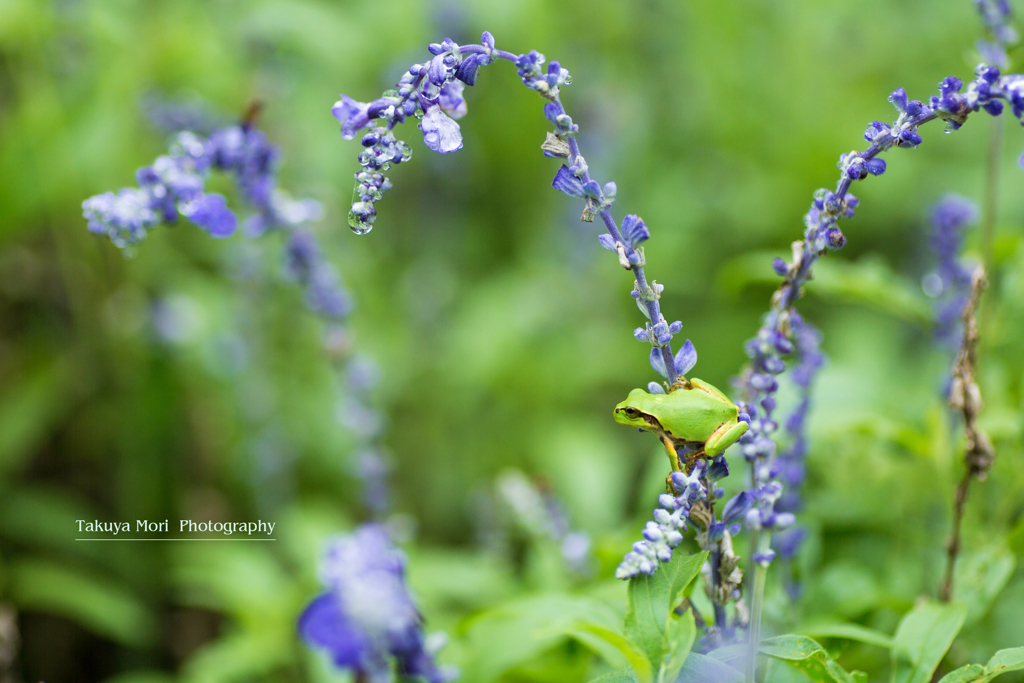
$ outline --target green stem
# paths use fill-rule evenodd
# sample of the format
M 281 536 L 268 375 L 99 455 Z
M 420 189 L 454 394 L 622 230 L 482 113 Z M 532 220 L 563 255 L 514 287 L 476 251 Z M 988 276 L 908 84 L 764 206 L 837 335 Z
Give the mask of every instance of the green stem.
M 748 635 L 745 683 L 755 683 L 756 661 L 760 639 L 762 609 L 767 577 L 768 565 L 754 561 L 752 556 L 752 561 L 754 566 L 753 589 L 752 602 Z M 770 547 L 771 531 L 762 530 L 759 535 L 757 554 L 762 554 L 768 551 Z

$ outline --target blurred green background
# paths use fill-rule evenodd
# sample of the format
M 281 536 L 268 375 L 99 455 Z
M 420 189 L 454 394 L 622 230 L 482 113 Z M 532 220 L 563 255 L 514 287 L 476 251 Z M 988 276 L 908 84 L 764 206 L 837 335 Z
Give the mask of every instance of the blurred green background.
M 390 457 L 396 527 L 406 529 L 410 579 L 428 626 L 452 638 L 441 660 L 462 666 L 466 681 L 584 681 L 603 666 L 575 640 L 532 637 L 538 624 L 487 609 L 556 591 L 595 596 L 620 612 L 626 591 L 610 575 L 654 506 L 664 462 L 653 439 L 614 424 L 610 409 L 632 388 L 656 379 L 631 331 L 642 320 L 628 294 L 631 281 L 596 241 L 597 226 L 578 221 L 580 206 L 549 188 L 557 164 L 538 153 L 546 128 L 541 99 L 521 85 L 507 62 L 486 68 L 468 95 L 464 150 L 442 157 L 426 150 L 411 123 L 399 131 L 414 147 L 413 161 L 395 169 L 373 233 L 359 239 L 345 225 L 359 143 L 342 141 L 329 110 L 339 93 L 372 100 L 441 37 L 474 43 L 485 28 L 513 53 L 537 49 L 573 72 L 562 99 L 582 131 L 579 141 L 597 178 L 618 182 L 617 214 L 639 213 L 649 225 L 648 274 L 666 286 L 662 308 L 699 350 L 696 375 L 724 388 L 739 369 L 774 285 L 770 258 L 787 255 L 815 188 L 834 186 L 839 153 L 860 147 L 867 122 L 895 118 L 886 94 L 900 86 L 924 100 L 945 75 L 970 76 L 981 28 L 970 0 L 531 1 L 387 0 L 383 2 L 0 0 L 0 643 L 4 681 L 345 681 L 294 637 L 294 618 L 317 589 L 315 569 L 324 538 L 364 520 L 354 456 L 359 441 L 337 418 L 346 397 L 322 343 L 323 325 L 302 307 L 302 293 L 278 277 L 280 238 L 212 240 L 190 225 L 155 230 L 130 258 L 87 232 L 79 204 L 88 196 L 134 183 L 133 173 L 165 150 L 165 136 L 148 122 L 141 104 L 151 94 L 204 101 L 230 121 L 255 97 L 266 103 L 259 124 L 283 151 L 281 185 L 326 207 L 317 232 L 357 303 L 347 341 L 381 365 L 372 405 L 387 419 L 380 441 Z M 930 304 L 918 283 L 933 265 L 927 247 L 927 208 L 947 191 L 981 198 L 991 119 L 979 114 L 953 136 L 931 123 L 920 150 L 893 150 L 885 177 L 854 186 L 862 206 L 844 228 L 850 244 L 824 261 L 800 308 L 823 331 L 828 363 L 815 390 L 804 523 L 812 530 L 796 568 L 805 597 L 791 604 L 773 572 L 766 629 L 777 634 L 821 619 L 856 622 L 891 633 L 900 615 L 939 582 L 963 440 L 938 395 L 952 356 L 931 343 Z M 944 668 L 987 659 L 998 648 L 1024 644 L 1024 478 L 1021 455 L 1024 310 L 1024 173 L 1015 163 L 1024 135 L 1008 120 L 992 291 L 986 297 L 980 379 L 987 406 L 982 418 L 999 451 L 992 475 L 970 491 L 958 591 L 974 606 Z M 581 579 L 562 566 L 549 542 L 502 528 L 493 482 L 512 467 L 563 501 L 573 525 L 593 538 L 593 572 Z M 75 543 L 76 519 L 146 519 L 276 520 L 278 543 Z M 830 639 L 844 666 L 887 679 L 887 651 Z M 745 480 L 737 452 L 728 495 Z

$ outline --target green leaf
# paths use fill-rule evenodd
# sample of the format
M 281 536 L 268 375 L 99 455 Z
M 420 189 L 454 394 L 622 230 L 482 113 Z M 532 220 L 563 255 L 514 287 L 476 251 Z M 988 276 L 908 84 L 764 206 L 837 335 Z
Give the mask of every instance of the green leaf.
M 530 662 L 545 653 L 565 643 L 568 637 L 576 638 L 608 660 L 612 667 L 620 667 L 630 659 L 624 652 L 609 645 L 608 634 L 617 634 L 622 619 L 617 612 L 604 602 L 590 597 L 550 593 L 499 605 L 471 618 L 466 629 L 467 652 L 471 655 L 465 666 L 464 680 L 489 681 L 500 677 L 507 672 Z M 637 651 L 631 655 L 646 660 L 644 653 Z M 597 633 L 605 635 L 603 643 Z M 637 649 L 627 641 L 630 650 Z
M 809 625 L 799 629 L 799 634 L 814 637 L 825 637 L 845 639 L 878 646 L 887 649 L 894 648 L 894 641 L 892 637 L 882 632 L 852 623 L 821 623 Z
M 979 683 L 988 680 L 985 676 L 985 667 L 978 664 L 970 664 L 955 670 L 944 676 L 938 683 Z
M 939 683 L 985 683 L 1004 673 L 1024 669 L 1024 647 L 999 650 L 989 661 L 985 667 L 975 664 L 967 665 L 948 674 L 941 679 Z
M 707 683 L 711 681 L 718 683 L 742 683 L 743 679 L 741 672 L 715 658 L 691 652 L 685 661 L 683 666 L 675 683 Z
M 1013 552 L 1003 546 L 988 546 L 973 552 L 961 555 L 956 564 L 955 571 L 954 599 L 968 606 L 965 625 L 969 625 L 977 621 L 988 613 L 996 597 L 1006 585 L 1016 566 L 1016 558 Z
M 761 653 L 783 661 L 807 675 L 814 683 L 859 683 L 867 678 L 859 672 L 848 673 L 833 660 L 819 643 L 809 637 L 796 635 L 783 635 L 762 641 L 759 649 Z
M 670 683 L 675 680 L 691 651 L 696 635 L 696 626 L 691 608 L 687 610 L 682 616 L 674 621 L 670 636 L 670 646 L 668 652 L 668 656 L 658 680 Z
M 628 664 L 634 678 L 646 681 L 652 680 L 653 674 L 650 663 L 643 652 L 638 651 L 629 640 L 619 633 L 603 626 L 596 624 L 584 622 L 579 622 L 574 626 L 566 630 L 566 634 L 574 638 L 592 650 L 613 666 Z
M 601 676 L 597 679 L 593 679 L 590 683 L 638 683 L 638 679 L 632 668 L 626 667 Z
M 961 603 L 944 604 L 925 602 L 916 607 L 903 618 L 899 625 L 894 639 L 896 646 L 893 650 L 893 683 L 928 683 L 963 624 L 967 613 L 967 607 Z
M 92 577 L 73 569 L 35 560 L 26 560 L 12 565 L 10 569 L 10 592 L 18 609 L 55 614 L 70 618 L 95 633 L 125 645 L 136 647 L 146 646 L 154 641 L 159 630 L 156 619 L 140 600 L 125 590 L 124 586 Z
M 651 576 L 638 576 L 629 582 L 625 634 L 647 657 L 651 664 L 652 670 L 661 680 L 681 667 L 692 644 L 694 633 L 692 613 L 679 617 L 674 611 L 681 601 L 688 587 L 698 575 L 707 557 L 707 552 L 687 556 L 680 552 L 675 552 L 671 561 L 663 565 Z

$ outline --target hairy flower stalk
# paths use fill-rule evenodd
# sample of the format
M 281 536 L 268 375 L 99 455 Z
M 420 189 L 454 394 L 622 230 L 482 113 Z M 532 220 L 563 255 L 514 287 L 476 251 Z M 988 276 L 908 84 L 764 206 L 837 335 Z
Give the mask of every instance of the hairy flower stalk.
M 949 397 L 949 406 L 963 414 L 966 443 L 964 456 L 965 472 L 957 487 L 955 494 L 953 528 L 947 547 L 947 562 L 945 576 L 939 590 L 940 599 L 947 602 L 952 598 L 955 562 L 960 548 L 961 524 L 971 479 L 985 480 L 995 456 L 995 450 L 987 434 L 977 426 L 977 417 L 983 405 L 980 390 L 975 379 L 979 336 L 976 314 L 981 294 L 987 286 L 984 270 L 980 267 L 973 272 L 969 297 L 963 309 L 963 342 L 953 367 L 953 379 Z

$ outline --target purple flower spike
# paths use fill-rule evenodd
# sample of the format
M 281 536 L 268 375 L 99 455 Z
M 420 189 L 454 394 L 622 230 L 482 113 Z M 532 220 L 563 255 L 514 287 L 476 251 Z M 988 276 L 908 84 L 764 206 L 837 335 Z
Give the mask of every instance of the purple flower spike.
M 216 193 L 208 193 L 182 206 L 182 212 L 189 220 L 210 233 L 212 237 L 223 238 L 231 236 L 236 229 L 237 221 L 235 214 L 228 208 L 224 197 Z
M 369 104 L 357 102 L 342 93 L 342 99 L 335 103 L 331 110 L 333 115 L 342 125 L 341 132 L 344 139 L 349 140 L 355 137 L 356 132 L 369 124 L 368 110 Z
M 434 105 L 428 108 L 419 126 L 424 135 L 424 142 L 428 148 L 442 154 L 450 153 L 461 149 L 463 145 L 461 132 L 458 124 L 442 112 L 440 106 Z
M 687 339 L 683 346 L 679 350 L 676 354 L 674 360 L 676 371 L 678 375 L 685 375 L 693 368 L 697 361 L 697 353 L 691 341 Z

